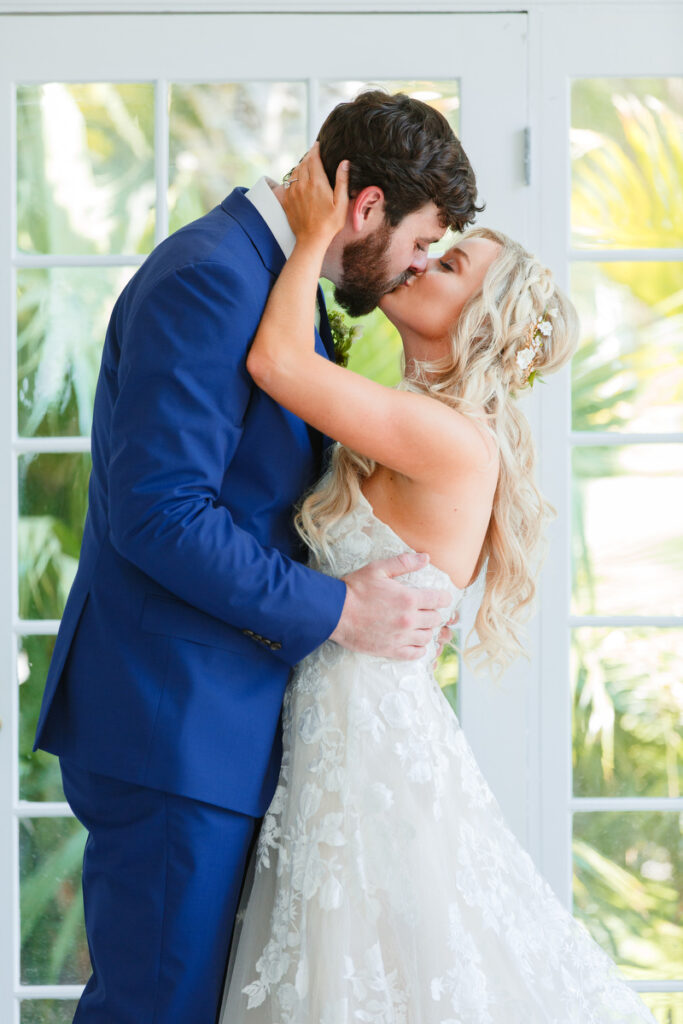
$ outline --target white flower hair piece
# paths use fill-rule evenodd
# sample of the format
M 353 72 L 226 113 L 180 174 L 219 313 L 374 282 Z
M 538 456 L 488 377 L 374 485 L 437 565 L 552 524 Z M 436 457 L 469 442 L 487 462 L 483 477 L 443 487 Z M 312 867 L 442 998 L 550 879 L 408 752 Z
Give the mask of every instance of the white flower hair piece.
M 537 355 L 544 345 L 545 339 L 552 335 L 552 324 L 549 317 L 554 317 L 557 313 L 557 308 L 553 307 L 544 311 L 537 319 L 530 324 L 525 337 L 525 343 L 518 351 L 516 355 L 516 363 L 522 374 L 521 384 L 532 384 L 536 373 L 532 368 Z

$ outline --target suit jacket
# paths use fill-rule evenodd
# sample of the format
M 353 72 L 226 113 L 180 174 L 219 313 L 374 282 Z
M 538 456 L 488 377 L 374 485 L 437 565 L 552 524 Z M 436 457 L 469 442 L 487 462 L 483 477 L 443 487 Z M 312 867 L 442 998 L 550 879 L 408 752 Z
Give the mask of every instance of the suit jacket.
M 346 585 L 303 566 L 304 551 L 291 525 L 292 505 L 319 475 L 325 439 L 254 386 L 245 366 L 247 352 L 284 257 L 262 217 L 238 188 L 218 207 L 165 240 L 150 255 L 117 299 L 106 335 L 94 407 L 89 504 L 78 570 L 66 605 L 48 675 L 35 744 L 89 770 L 184 795 L 257 816 L 264 814 L 276 785 L 281 755 L 279 715 L 290 668 L 329 636 L 339 621 Z M 324 304 L 315 349 L 334 355 Z

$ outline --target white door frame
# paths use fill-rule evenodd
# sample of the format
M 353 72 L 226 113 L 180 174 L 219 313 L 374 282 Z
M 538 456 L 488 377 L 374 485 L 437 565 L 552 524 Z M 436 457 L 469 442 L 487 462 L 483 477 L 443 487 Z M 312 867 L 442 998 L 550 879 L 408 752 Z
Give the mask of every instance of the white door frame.
M 5 142 L 13 133 L 12 92 L 7 81 L 195 79 L 292 78 L 291 68 L 300 68 L 303 77 L 448 78 L 478 60 L 489 75 L 471 97 L 463 75 L 462 136 L 489 207 L 481 220 L 509 231 L 536 251 L 567 287 L 569 266 L 569 85 L 571 77 L 680 75 L 683 8 L 680 2 L 567 3 L 556 0 L 530 0 L 527 15 L 510 16 L 510 32 L 515 40 L 507 49 L 494 42 L 493 17 L 458 13 L 456 36 L 441 30 L 426 10 L 501 9 L 517 6 L 506 2 L 432 0 L 412 22 L 410 67 L 403 49 L 352 33 L 350 15 L 325 15 L 336 45 L 301 50 L 319 18 L 312 14 L 259 16 L 259 63 L 247 47 L 228 70 L 226 48 L 213 15 L 191 19 L 151 16 L 0 18 L 0 196 L 13 195 L 13 162 Z M 465 674 L 461 695 L 461 718 L 480 764 L 513 827 L 566 905 L 571 905 L 571 815 L 577 809 L 602 808 L 606 801 L 576 801 L 571 794 L 571 712 L 569 666 L 569 493 L 570 411 L 569 374 L 533 396 L 527 406 L 539 449 L 542 491 L 561 512 L 551 532 L 551 546 L 540 586 L 540 611 L 531 628 L 531 665 L 520 662 L 506 677 L 504 693 Z M 16 489 L 12 467 L 18 443 L 15 434 L 14 325 L 11 255 L 15 236 L 13 215 L 0 219 L 0 487 L 9 500 L 0 503 L 0 649 L 5 686 L 0 687 L 0 808 L 0 877 L 14 880 L 0 894 L 0 1005 L 6 1006 L 18 980 L 16 824 L 19 809 L 16 798 L 16 561 L 14 553 Z M 240 3 L 234 0 L 64 0 L 0 0 L 0 10 L 200 10 L 364 10 L 367 0 Z M 619 800 L 619 808 L 682 809 L 681 800 Z M 107 48 L 76 46 L 78 63 L 66 57 L 95 21 Z M 531 185 L 523 186 L 523 129 L 529 125 Z M 374 0 L 374 11 L 415 8 L 413 0 Z M 158 178 L 165 176 L 163 124 L 160 120 Z M 170 63 L 179 42 L 184 71 L 178 76 Z M 635 987 L 680 988 L 680 983 L 639 984 Z M 159 235 L 166 225 L 162 203 L 157 216 Z M 345 53 L 343 72 L 333 73 L 340 53 Z M 431 31 L 423 47 L 416 40 L 425 27 Z M 497 111 L 475 115 L 478 102 Z M 521 22 L 528 27 L 528 40 L 518 39 Z M 377 29 L 397 22 L 389 12 Z M 500 168 L 518 169 L 503 181 Z M 448 63 L 437 56 L 441 44 L 448 53 Z M 260 60 L 267 61 L 268 75 L 259 74 Z
M 679 76 L 683 73 L 683 6 L 645 2 L 639 5 L 570 4 L 548 7 L 533 20 L 530 88 L 534 144 L 533 153 L 538 189 L 538 251 L 567 287 L 571 260 L 583 257 L 570 249 L 570 198 L 569 111 L 571 79 L 586 77 L 646 77 Z M 540 432 L 541 490 L 562 514 L 552 530 L 553 539 L 543 574 L 538 630 L 541 638 L 539 688 L 536 700 L 535 742 L 530 745 L 530 777 L 534 779 L 539 813 L 532 812 L 532 821 L 539 824 L 537 863 L 567 907 L 571 906 L 572 866 L 572 812 L 580 810 L 683 810 L 683 798 L 575 798 L 572 794 L 571 704 L 569 666 L 570 627 L 584 624 L 584 620 L 570 616 L 570 442 L 580 439 L 571 433 L 569 370 L 565 370 L 565 387 L 540 389 Z M 683 626 L 683 618 L 621 616 L 604 621 L 586 620 L 586 624 Z M 667 251 L 663 258 L 661 250 L 632 250 L 618 255 L 642 261 L 665 258 L 683 261 L 683 238 L 680 249 Z M 591 443 L 625 443 L 645 439 L 626 434 L 591 435 Z M 683 988 L 683 982 L 660 983 L 636 982 L 638 990 Z M 647 439 L 674 442 L 683 440 L 683 434 Z M 592 249 L 590 259 L 599 259 L 602 252 Z
M 63 998 L 77 994 L 78 987 L 20 987 L 19 978 L 18 822 L 23 817 L 64 814 L 66 806 L 29 804 L 18 801 L 17 750 L 16 640 L 23 633 L 54 632 L 57 623 L 19 623 L 17 607 L 16 520 L 17 498 L 16 455 L 25 451 L 88 451 L 88 439 L 18 439 L 16 432 L 16 395 L 14 277 L 17 267 L 55 265 L 59 260 L 16 254 L 14 90 L 16 82 L 156 81 L 157 241 L 166 234 L 167 120 L 166 81 L 306 80 L 312 105 L 316 103 L 316 79 L 460 79 L 462 106 L 461 134 L 488 206 L 484 220 L 523 239 L 527 236 L 530 193 L 524 182 L 523 143 L 527 121 L 526 16 L 522 14 L 347 15 L 273 14 L 179 15 L 0 17 L 0 197 L 6 208 L 0 218 L 0 457 L 0 489 L 10 498 L 0 505 L 0 663 L 6 683 L 0 692 L 0 809 L 3 825 L 0 842 L 0 877 L 13 880 L 0 894 L 0 1000 L 4 1006 L 14 994 L 13 1020 L 19 1024 L 19 997 Z M 505 697 L 492 699 L 486 687 L 465 675 L 462 686 L 462 718 L 471 728 L 471 741 L 483 768 L 522 841 L 527 833 L 527 706 L 511 688 Z M 69 258 L 70 265 L 137 263 L 120 257 Z M 312 110 L 308 119 L 311 141 L 320 117 Z M 502 92 L 490 70 L 493 66 L 507 84 Z M 504 748 L 497 740 L 506 735 Z

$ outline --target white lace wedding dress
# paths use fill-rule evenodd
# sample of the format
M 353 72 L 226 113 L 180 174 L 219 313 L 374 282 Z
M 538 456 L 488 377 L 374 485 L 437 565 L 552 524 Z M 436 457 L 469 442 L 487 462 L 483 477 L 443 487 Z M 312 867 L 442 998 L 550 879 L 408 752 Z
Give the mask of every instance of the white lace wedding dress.
M 651 1013 L 617 973 L 615 964 L 563 907 L 506 824 L 496 800 L 480 772 L 457 718 L 432 675 L 433 648 L 418 662 L 392 661 L 348 652 L 329 640 L 299 664 L 288 686 L 283 707 L 284 753 L 279 783 L 263 824 L 247 876 L 230 957 L 220 1024 L 622 1024 L 655 1023 Z M 330 537 L 334 561 L 324 570 L 341 576 L 372 560 L 410 550 L 362 499 L 335 527 Z M 431 566 L 404 578 L 412 584 L 450 589 L 453 599 L 446 621 L 463 596 L 443 572 Z

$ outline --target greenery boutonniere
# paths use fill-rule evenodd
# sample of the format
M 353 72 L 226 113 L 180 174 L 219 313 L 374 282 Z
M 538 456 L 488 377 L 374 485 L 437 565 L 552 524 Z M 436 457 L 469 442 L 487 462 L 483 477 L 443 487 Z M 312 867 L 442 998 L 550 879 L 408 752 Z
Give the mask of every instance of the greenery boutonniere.
M 332 307 L 328 312 L 329 324 L 334 346 L 336 364 L 347 367 L 351 345 L 361 337 L 363 328 L 359 325 L 350 325 L 341 311 Z

